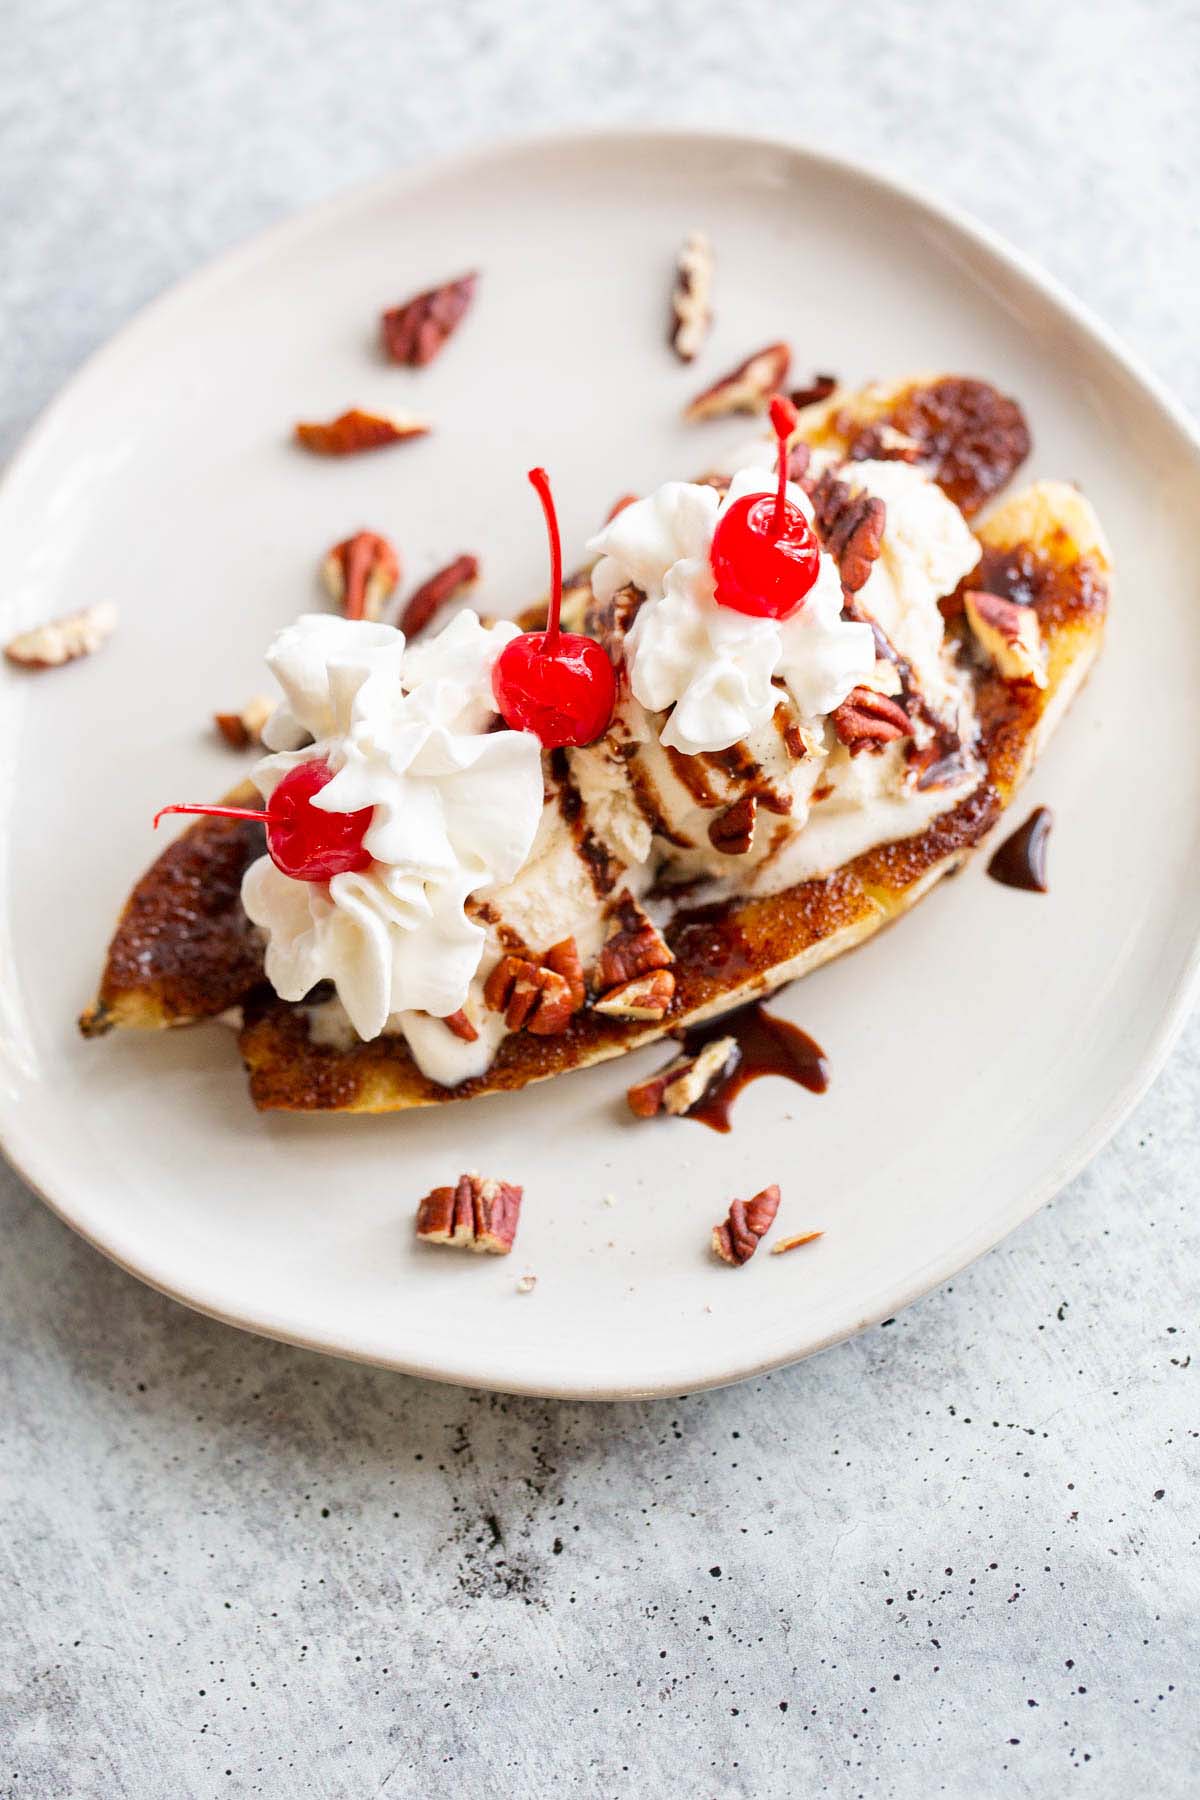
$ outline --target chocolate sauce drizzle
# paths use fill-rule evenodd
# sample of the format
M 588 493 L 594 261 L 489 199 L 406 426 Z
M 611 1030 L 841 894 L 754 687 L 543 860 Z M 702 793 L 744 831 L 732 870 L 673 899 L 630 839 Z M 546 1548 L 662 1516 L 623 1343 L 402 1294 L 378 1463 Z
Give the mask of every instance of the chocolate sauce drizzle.
M 687 1031 L 682 1042 L 686 1054 L 693 1057 L 711 1040 L 732 1035 L 738 1044 L 738 1055 L 686 1116 L 725 1134 L 732 1129 L 731 1112 L 733 1103 L 746 1086 L 762 1076 L 778 1075 L 818 1094 L 825 1092 L 829 1082 L 828 1062 L 820 1046 L 798 1027 L 767 1012 L 760 1003 L 751 1003 Z
M 1046 867 L 1048 837 L 1053 824 L 1053 813 L 1045 806 L 1036 809 L 1027 821 L 1009 836 L 994 853 L 987 866 L 987 873 L 1001 884 L 1028 891 L 1047 892 Z

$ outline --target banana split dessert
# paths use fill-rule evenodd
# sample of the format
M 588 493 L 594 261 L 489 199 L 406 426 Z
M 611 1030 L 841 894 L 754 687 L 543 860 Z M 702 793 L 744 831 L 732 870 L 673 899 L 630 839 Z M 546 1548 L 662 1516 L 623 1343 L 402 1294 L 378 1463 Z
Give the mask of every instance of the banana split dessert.
M 85 1033 L 233 1018 L 257 1107 L 379 1113 L 516 1089 L 695 1027 L 774 990 L 862 941 L 906 909 L 989 835 L 1087 672 L 1102 640 L 1112 568 L 1091 505 L 1070 485 L 1046 480 L 996 502 L 1030 448 L 1021 409 L 985 382 L 943 376 L 832 394 L 799 410 L 779 394 L 769 404 L 772 433 L 699 481 L 676 480 L 622 506 L 587 547 L 590 567 L 564 584 L 552 500 L 543 471 L 530 472 L 548 519 L 553 574 L 547 609 L 520 625 L 462 610 L 434 637 L 360 617 L 307 614 L 278 634 L 267 659 L 282 694 L 262 733 L 266 755 L 223 805 L 166 807 L 200 814 L 136 884 L 115 932 L 97 997 L 80 1022 Z

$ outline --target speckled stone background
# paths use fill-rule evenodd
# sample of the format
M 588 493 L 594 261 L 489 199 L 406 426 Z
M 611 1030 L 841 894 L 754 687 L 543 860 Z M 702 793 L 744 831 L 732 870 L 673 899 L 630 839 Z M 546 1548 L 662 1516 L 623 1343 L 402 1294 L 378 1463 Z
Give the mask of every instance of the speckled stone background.
M 0 1791 L 9 1796 L 542 1796 L 996 1796 L 1183 1797 L 1200 1793 L 1197 1312 L 1200 1029 L 1194 1023 L 1150 1096 L 1084 1177 L 997 1253 L 896 1321 L 793 1371 L 696 1399 L 609 1408 L 513 1400 L 425 1385 L 258 1341 L 191 1315 L 111 1268 L 1 1172 Z M 1176 0 L 886 4 L 689 0 L 460 0 L 440 7 L 385 0 L 26 0 L 0 30 L 0 449 L 8 449 L 79 360 L 151 296 L 227 245 L 352 181 L 503 130 L 585 120 L 745 122 L 860 151 L 964 204 L 1031 251 L 1114 324 L 1195 409 L 1199 403 L 1200 12 Z

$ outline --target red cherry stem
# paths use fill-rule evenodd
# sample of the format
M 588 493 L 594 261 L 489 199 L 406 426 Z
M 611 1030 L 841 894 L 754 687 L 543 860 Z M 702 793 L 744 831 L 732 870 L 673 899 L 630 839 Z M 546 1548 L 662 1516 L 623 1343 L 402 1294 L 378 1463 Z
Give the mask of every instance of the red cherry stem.
M 153 820 L 155 830 L 164 816 L 178 814 L 226 817 L 259 821 L 265 824 L 282 822 L 282 815 L 264 810 L 201 804 L 173 804 L 160 809 Z
M 552 654 L 558 647 L 563 586 L 561 542 L 558 521 L 547 472 L 541 467 L 528 470 L 528 479 L 539 496 L 545 517 L 550 547 L 551 581 L 544 651 Z
M 784 395 L 776 394 L 770 402 L 769 413 L 771 424 L 777 438 L 778 452 L 778 482 L 772 528 L 777 535 L 782 535 L 785 523 L 786 488 L 788 472 L 788 440 L 797 423 L 798 416 L 795 406 Z

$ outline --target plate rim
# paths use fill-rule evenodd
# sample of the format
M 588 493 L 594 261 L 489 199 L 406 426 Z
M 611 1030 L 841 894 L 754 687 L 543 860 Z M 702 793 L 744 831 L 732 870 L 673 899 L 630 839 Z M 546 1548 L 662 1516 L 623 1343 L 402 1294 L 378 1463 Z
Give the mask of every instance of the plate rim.
M 677 144 L 692 138 L 739 153 L 764 148 L 799 158 L 824 171 L 900 201 L 974 245 L 1049 304 L 1148 398 L 1179 434 L 1200 477 L 1200 426 L 1164 382 L 1086 303 L 998 232 L 918 182 L 886 173 L 872 161 L 816 144 L 802 136 L 681 123 L 660 125 L 589 125 L 538 132 L 505 134 L 361 181 L 247 236 L 171 284 L 145 304 L 83 360 L 36 417 L 0 473 L 0 533 L 14 493 L 81 389 L 121 358 L 150 321 L 287 243 L 314 232 L 348 208 L 369 207 L 377 198 L 402 195 L 431 181 L 453 179 L 494 158 L 586 145 Z M 1029 1186 L 995 1217 L 889 1287 L 850 1323 L 797 1348 L 761 1357 L 682 1383 L 676 1375 L 639 1384 L 496 1378 L 483 1368 L 446 1370 L 421 1358 L 370 1354 L 332 1333 L 313 1337 L 270 1319 L 270 1308 L 234 1315 L 201 1291 L 191 1292 L 131 1261 L 72 1215 L 70 1199 L 56 1194 L 33 1135 L 21 1132 L 16 1101 L 0 1093 L 0 1151 L 21 1179 L 62 1222 L 122 1270 L 175 1302 L 243 1331 L 359 1363 L 455 1385 L 552 1399 L 610 1401 L 673 1397 L 736 1383 L 806 1359 L 856 1335 L 921 1299 L 994 1248 L 1058 1194 L 1104 1146 L 1156 1080 L 1178 1040 L 1200 986 L 1200 936 L 1198 929 L 1142 1059 L 1042 1179 Z

